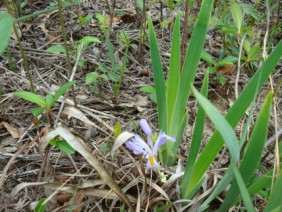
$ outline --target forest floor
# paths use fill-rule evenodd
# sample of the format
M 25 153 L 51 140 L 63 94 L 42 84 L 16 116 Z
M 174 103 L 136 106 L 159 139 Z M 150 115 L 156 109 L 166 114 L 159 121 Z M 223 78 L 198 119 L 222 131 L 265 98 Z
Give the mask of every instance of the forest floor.
M 110 57 L 103 34 L 94 13 L 101 13 L 109 23 L 109 5 L 104 1 L 85 1 L 79 5 L 64 9 L 63 14 L 69 47 L 75 56 L 74 43 L 85 36 L 92 36 L 100 39 L 102 43 L 91 43 L 82 53 L 81 58 L 85 64 L 76 68 L 74 78 L 76 82 L 74 90 L 77 107 L 73 104 L 74 97 L 71 89 L 69 89 L 64 108 L 59 118 L 61 124 L 83 140 L 90 151 L 103 165 L 119 185 L 125 188 L 133 204 L 143 210 L 153 211 L 153 208 L 160 207 L 171 201 L 175 201 L 180 197 L 179 188 L 188 153 L 198 106 L 192 95 L 186 105 L 190 113 L 184 137 L 177 155 L 178 164 L 172 167 L 160 167 L 170 180 L 162 185 L 157 174 L 148 172 L 145 176 L 147 179 L 144 183 L 144 172 L 136 156 L 124 147 L 117 148 L 114 157 L 109 153 L 114 142 L 114 130 L 120 123 L 123 132 L 139 133 L 139 120 L 143 118 L 148 120 L 154 130 L 158 130 L 156 104 L 149 98 L 149 94 L 139 91 L 144 86 L 153 84 L 153 78 L 149 44 L 145 35 L 145 42 L 140 45 L 140 19 L 136 13 L 134 0 L 116 1 L 110 40 L 113 46 L 116 63 L 121 65 L 125 49 L 120 36 L 121 29 L 125 31 L 131 44 L 125 71 L 118 95 L 114 95 L 114 83 L 100 78 L 94 86 L 85 83 L 86 75 L 91 72 L 103 73 L 99 68 L 101 64 L 111 67 Z M 1 187 L 0 211 L 30 211 L 41 197 L 48 197 L 65 181 L 74 188 L 74 193 L 57 192 L 48 203 L 48 211 L 65 211 L 74 203 L 73 211 L 118 211 L 124 206 L 115 193 L 100 179 L 99 175 L 81 154 L 75 153 L 70 156 L 54 148 L 47 148 L 45 156 L 40 154 L 39 135 L 43 134 L 46 126 L 51 130 L 57 117 L 63 98 L 58 101 L 49 113 L 50 117 L 49 123 L 45 116 L 38 119 L 34 118 L 31 111 L 36 105 L 15 96 L 14 92 L 22 90 L 31 91 L 30 84 L 24 70 L 19 47 L 15 39 L 11 39 L 7 53 L 0 58 L 1 109 L 0 122 L 0 153 Z M 36 93 L 44 97 L 48 93 L 54 94 L 57 89 L 70 80 L 66 54 L 46 52 L 47 48 L 56 45 L 63 45 L 62 31 L 59 20 L 59 14 L 57 10 L 24 21 L 17 25 L 28 63 Z M 215 74 L 210 75 L 208 98 L 222 114 L 225 114 L 235 101 L 234 86 L 237 69 L 223 74 L 226 83 L 221 84 Z M 152 16 L 156 31 L 165 72 L 168 71 L 171 45 L 171 26 L 160 28 L 161 20 L 170 19 L 169 9 L 164 6 L 161 13 L 160 3 L 153 3 L 146 12 Z M 205 196 L 196 195 L 192 203 L 196 205 L 203 200 L 221 177 L 230 160 L 228 154 L 219 154 L 208 174 L 206 185 L 201 192 Z M 210 28 L 204 49 L 212 55 L 216 55 L 216 52 L 222 50 L 224 44 L 220 32 L 216 29 Z M 25 15 L 47 8 L 51 1 L 31 0 L 20 12 Z M 254 122 L 264 99 L 271 88 L 271 82 L 267 81 L 257 97 L 252 123 Z M 239 91 L 243 89 L 255 71 L 243 67 L 240 74 Z M 197 89 L 201 87 L 207 63 L 201 60 L 194 84 Z M 282 127 L 282 91 L 279 89 L 276 101 L 278 127 Z M 282 79 L 281 60 L 272 75 L 273 87 L 277 88 Z M 210 138 L 214 131 L 214 125 L 207 119 L 202 146 Z M 274 155 L 272 145 L 265 149 L 268 158 L 263 162 L 266 167 L 272 166 Z M 269 126 L 269 140 L 273 137 L 275 124 L 273 114 Z M 79 17 L 93 15 L 93 19 L 88 24 L 80 24 Z M 91 186 L 78 191 L 75 186 L 84 182 L 92 182 Z M 200 6 L 196 3 L 190 14 L 195 18 Z M 243 127 L 239 124 L 235 130 L 239 137 Z M 266 203 L 262 200 L 255 207 L 259 210 Z M 215 200 L 212 208 L 217 208 L 220 200 Z M 76 57 L 71 57 L 71 65 L 74 66 Z M 184 12 L 184 4 L 177 9 Z M 168 210 L 177 211 L 176 206 Z M 265 34 L 262 30 L 260 38 Z

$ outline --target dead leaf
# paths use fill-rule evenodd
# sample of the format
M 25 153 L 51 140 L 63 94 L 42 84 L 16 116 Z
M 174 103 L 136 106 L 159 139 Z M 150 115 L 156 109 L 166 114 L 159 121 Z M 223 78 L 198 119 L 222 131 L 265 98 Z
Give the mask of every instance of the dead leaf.
M 134 134 L 128 132 L 124 132 L 120 134 L 115 141 L 113 146 L 111 150 L 111 154 L 112 154 L 121 146 L 127 141 L 133 137 L 134 137 Z
M 219 67 L 219 73 L 223 75 L 227 75 L 231 74 L 235 69 L 237 67 L 233 64 L 226 64 L 226 65 Z
M 113 17 L 112 23 L 117 25 L 121 23 L 122 22 L 120 18 L 118 17 Z M 110 21 L 111 17 L 109 16 L 105 16 L 105 23 L 110 24 Z
M 89 164 L 91 164 L 94 168 L 99 174 L 104 181 L 120 198 L 129 208 L 131 211 L 135 211 L 134 207 L 131 204 L 129 198 L 121 189 L 116 182 L 107 171 L 96 158 L 88 149 L 85 145 L 82 140 L 75 136 L 68 130 L 67 129 L 62 127 L 63 126 L 58 126 L 55 130 L 51 132 L 45 137 L 45 141 L 47 142 L 52 139 L 59 135 L 68 142 L 69 145 L 73 148 L 85 158 Z
M 4 126 L 10 134 L 14 139 L 17 139 L 21 137 L 21 135 L 20 131 L 8 123 L 9 122 L 2 121 L 2 122 Z
M 44 127 L 40 132 L 39 139 L 39 143 L 38 145 L 40 153 L 43 157 L 44 153 L 44 152 L 49 143 L 49 141 L 47 142 L 46 143 L 45 138 L 49 133 L 49 129 L 48 127 Z

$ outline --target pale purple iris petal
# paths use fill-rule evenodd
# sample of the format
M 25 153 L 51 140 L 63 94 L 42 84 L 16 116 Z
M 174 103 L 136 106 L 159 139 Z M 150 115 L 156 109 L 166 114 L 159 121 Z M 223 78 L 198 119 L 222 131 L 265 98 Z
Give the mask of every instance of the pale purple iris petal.
M 148 123 L 145 119 L 141 119 L 140 121 L 140 125 L 142 129 L 147 136 L 148 145 L 139 135 L 136 134 L 130 141 L 126 142 L 126 147 L 134 152 L 134 154 L 138 155 L 139 154 L 144 154 L 146 159 L 147 159 L 147 166 L 146 164 L 147 169 L 155 169 L 159 167 L 159 164 L 156 159 L 158 151 L 161 145 L 162 145 L 169 140 L 169 141 L 176 142 L 175 138 L 167 135 L 163 132 L 161 131 L 158 136 L 157 140 L 154 144 L 151 138 L 153 134 L 151 129 Z
M 140 121 L 140 125 L 142 129 L 147 136 L 151 136 L 152 135 L 152 131 L 147 121 L 148 120 L 142 119 Z
M 141 154 L 145 153 L 145 152 L 144 148 L 143 148 L 139 146 L 138 146 L 132 142 L 131 141 L 127 141 L 129 142 L 126 142 L 126 147 L 130 150 L 134 152 L 134 154 L 138 155 Z
M 148 145 L 148 144 L 144 142 L 142 138 L 138 135 L 134 135 L 136 136 L 130 141 L 126 142 L 126 145 L 128 149 L 132 150 L 135 154 L 139 154 L 143 153 L 148 154 L 152 152 L 152 150 Z
M 153 150 L 154 154 L 157 154 L 158 151 L 161 145 L 162 145 L 168 141 L 176 142 L 175 141 L 177 140 L 174 137 L 166 135 L 165 133 L 161 131 L 159 134 L 157 141 L 155 142 Z

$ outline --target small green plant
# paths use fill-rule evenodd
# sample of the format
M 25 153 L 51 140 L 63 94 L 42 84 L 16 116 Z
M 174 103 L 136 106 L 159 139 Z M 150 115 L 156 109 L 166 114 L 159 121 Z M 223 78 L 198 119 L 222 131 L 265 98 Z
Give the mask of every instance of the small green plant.
M 71 87 L 75 82 L 76 81 L 70 81 L 62 86 L 58 89 L 54 96 L 50 94 L 47 94 L 45 98 L 45 99 L 38 95 L 34 93 L 25 91 L 21 91 L 15 92 L 15 95 L 30 102 L 34 103 L 40 106 L 42 107 L 39 107 L 32 109 L 32 113 L 35 117 L 44 111 L 45 111 L 48 113 L 50 112 L 52 108 L 59 98 L 61 96 L 67 91 L 67 89 Z
M 151 86 L 144 86 L 140 88 L 140 92 L 141 90 L 142 92 L 150 94 L 149 97 L 151 100 L 152 101 L 156 103 L 157 103 L 157 100 L 156 91 L 155 87 Z
M 0 29 L 1 33 L 0 34 L 0 55 L 1 55 L 3 51 L 4 51 L 8 44 L 11 33 L 12 33 L 14 20 L 8 13 L 0 12 Z
M 46 198 L 41 198 L 38 202 L 34 210 L 36 212 L 45 212 L 46 208 L 47 208 L 47 204 L 42 204 L 45 202 Z
M 54 138 L 53 140 L 52 138 L 49 142 L 49 144 L 56 147 L 62 151 L 67 154 L 71 154 L 75 153 L 75 151 L 65 140 Z
M 86 49 L 90 44 L 91 43 L 96 43 L 100 44 L 101 42 L 98 38 L 91 36 L 86 36 L 77 41 L 78 42 L 73 42 L 73 51 L 69 51 L 69 55 L 75 60 L 76 56 L 77 56 L 77 52 L 79 45 L 83 43 L 83 49 Z M 64 46 L 58 45 L 54 45 L 56 46 L 52 46 L 45 50 L 48 52 L 55 53 L 66 53 L 66 49 Z M 79 66 L 82 67 L 84 66 L 84 60 L 80 59 L 78 63 Z
M 107 75 L 109 80 L 110 80 L 114 83 L 113 90 L 114 94 L 117 99 L 119 94 L 121 84 L 126 67 L 128 52 L 130 46 L 132 46 L 129 41 L 127 33 L 125 31 L 121 31 L 119 37 L 121 41 L 121 48 L 124 49 L 124 55 L 122 59 L 122 63 L 121 65 L 116 62 L 114 53 L 114 49 L 109 37 L 109 26 L 107 22 L 105 20 L 104 16 L 98 13 L 96 13 L 96 17 L 99 23 L 100 28 L 103 33 L 104 33 L 106 45 L 109 53 L 110 63 L 111 61 L 111 67 L 106 66 L 105 64 L 100 64 L 99 68 L 103 73 Z
M 226 80 L 225 76 L 219 73 L 220 66 L 221 67 L 223 67 L 227 65 L 233 65 L 235 61 L 236 63 L 238 60 L 238 58 L 230 55 L 222 59 L 220 57 L 218 62 L 214 60 L 210 54 L 205 51 L 202 51 L 201 58 L 202 59 L 211 64 L 212 65 L 208 67 L 209 71 L 210 74 L 214 74 L 216 75 L 215 77 L 220 83 L 220 84 L 224 85 L 226 81 Z

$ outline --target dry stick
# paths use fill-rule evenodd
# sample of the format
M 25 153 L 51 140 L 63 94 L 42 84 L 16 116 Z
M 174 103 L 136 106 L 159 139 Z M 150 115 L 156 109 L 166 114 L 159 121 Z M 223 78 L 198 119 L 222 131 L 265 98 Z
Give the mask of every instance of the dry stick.
M 62 30 L 63 39 L 66 52 L 67 62 L 69 73 L 70 76 L 72 73 L 72 69 L 71 65 L 69 52 L 67 47 L 66 34 L 64 23 L 64 20 L 62 12 L 62 7 L 61 0 L 58 0 L 58 7 L 59 11 L 60 23 Z M 74 85 L 72 85 L 73 100 L 76 108 L 77 108 L 76 98 L 74 89 Z
M 186 0 L 185 5 L 185 10 L 184 25 L 182 37 L 181 42 L 181 65 L 180 70 L 182 70 L 182 68 L 184 60 L 186 53 L 188 37 L 188 20 L 190 8 L 189 5 L 189 0 Z
M 70 77 L 69 81 L 72 81 L 74 77 L 75 72 L 76 72 L 79 59 L 80 59 L 83 47 L 83 42 L 79 47 L 78 51 L 78 55 L 74 66 L 72 72 L 71 76 Z M 59 119 L 61 113 L 63 109 L 67 96 L 67 94 L 65 94 L 64 98 L 61 105 L 60 104 L 60 108 L 57 116 L 56 119 L 54 126 L 57 127 L 57 126 Z M 77 105 L 75 103 L 74 101 L 74 103 L 76 106 L 77 108 Z
M 26 58 L 22 44 L 20 40 L 20 38 L 17 30 L 15 24 L 13 24 L 13 29 L 16 36 L 17 41 L 19 45 L 20 49 L 21 56 L 23 60 L 23 66 L 26 76 L 27 76 L 30 83 L 31 89 L 31 90 L 34 94 L 34 87 L 29 69 L 28 63 Z M 12 13 L 9 7 L 7 0 L 4 0 L 5 7 L 6 7 L 8 12 L 12 17 Z
M 245 33 L 241 41 L 240 46 L 238 58 L 237 73 L 235 83 L 235 98 L 237 99 L 239 94 L 238 93 L 238 85 L 240 73 L 241 59 L 241 57 L 243 45 L 244 40 L 246 36 L 246 35 Z

